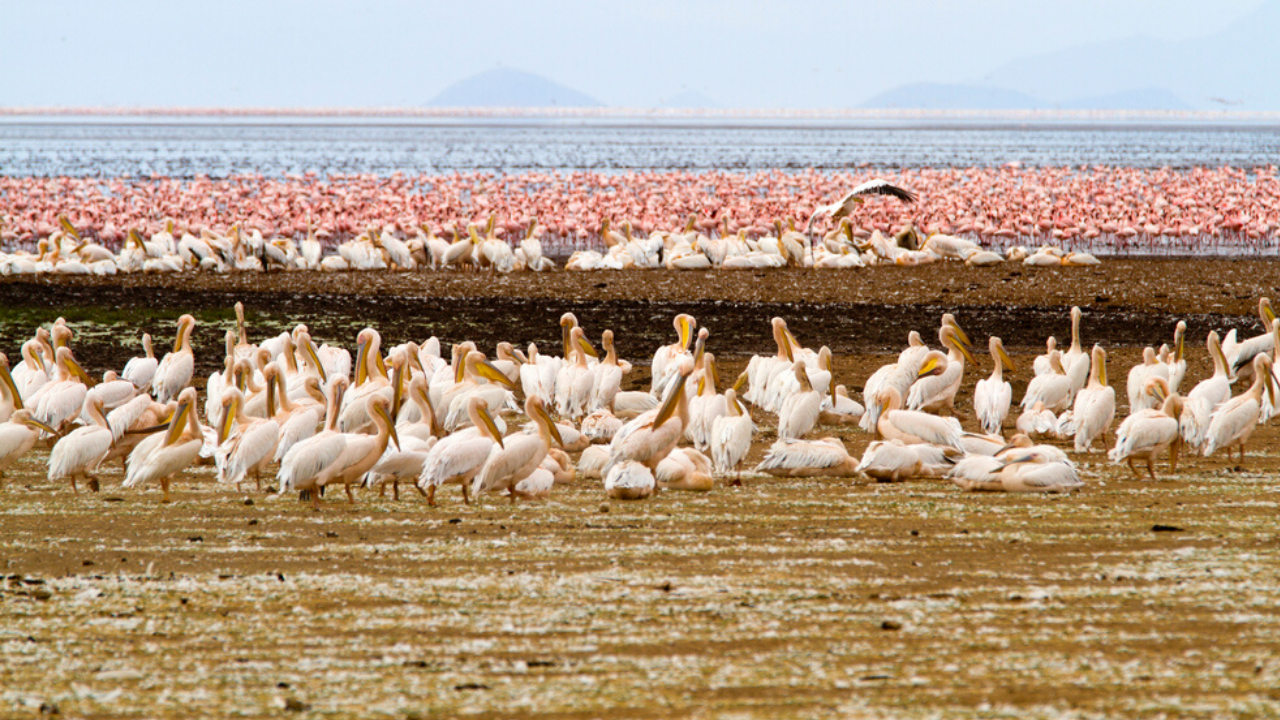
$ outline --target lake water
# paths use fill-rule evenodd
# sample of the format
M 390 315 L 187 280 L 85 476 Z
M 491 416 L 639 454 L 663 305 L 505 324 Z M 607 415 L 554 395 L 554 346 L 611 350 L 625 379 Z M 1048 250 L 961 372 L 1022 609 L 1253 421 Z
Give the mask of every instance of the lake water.
M 823 169 L 988 166 L 1016 162 L 1029 166 L 1115 165 L 1137 167 L 1251 167 L 1273 164 L 1280 156 L 1280 127 L 1273 124 L 1122 124 L 1095 126 L 1057 123 L 953 124 L 886 122 L 751 122 L 549 121 L 389 120 L 374 118 L 159 118 L 108 117 L 104 119 L 7 117 L 0 120 L 0 174 L 12 176 L 223 176 L 250 172 L 274 176 L 292 173 L 441 173 L 464 171 L 590 170 L 594 171 Z

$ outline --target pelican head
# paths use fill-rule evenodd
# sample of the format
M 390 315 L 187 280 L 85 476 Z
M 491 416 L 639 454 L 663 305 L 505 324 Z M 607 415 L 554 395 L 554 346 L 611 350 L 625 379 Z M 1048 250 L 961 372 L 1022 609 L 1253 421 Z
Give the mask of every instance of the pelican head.
M 952 313 L 947 313 L 942 316 L 942 326 L 952 328 L 955 332 L 958 339 L 966 346 L 973 345 L 967 335 L 959 325 Z
M 696 320 L 693 316 L 683 313 L 676 316 L 673 323 L 679 337 L 679 344 L 682 350 L 687 350 L 693 337 L 693 331 L 697 326 Z
M 238 388 L 230 387 L 225 390 L 222 396 L 220 405 L 223 411 L 222 418 L 217 428 L 217 445 L 221 446 L 230 435 L 232 427 L 236 421 L 239 409 L 243 401 L 243 395 Z
M 539 397 L 535 395 L 526 399 L 525 407 L 526 415 L 534 420 L 556 445 L 563 446 L 563 440 L 556 425 L 546 409 L 545 402 Z
M 989 339 L 989 344 L 990 352 L 995 360 L 1002 365 L 1005 370 L 1014 371 L 1014 364 L 1004 349 L 1002 341 L 999 337 L 991 336 Z
M 390 438 L 398 450 L 401 449 L 395 425 L 395 421 L 390 413 L 391 401 L 384 396 L 375 394 L 369 397 L 367 401 L 367 411 L 370 417 L 378 421 L 386 427 Z

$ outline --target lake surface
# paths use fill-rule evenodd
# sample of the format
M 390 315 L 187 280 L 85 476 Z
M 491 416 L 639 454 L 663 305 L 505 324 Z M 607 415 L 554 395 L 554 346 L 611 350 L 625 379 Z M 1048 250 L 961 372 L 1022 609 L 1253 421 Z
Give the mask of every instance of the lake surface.
M 1027 166 L 1112 165 L 1138 167 L 1253 167 L 1272 164 L 1280 157 L 1280 125 L 1097 125 L 1035 123 L 994 125 L 800 121 L 724 123 L 720 122 L 568 121 L 401 120 L 334 118 L 53 118 L 10 117 L 0 120 L 0 174 L 12 176 L 221 176 L 254 172 L 272 176 L 313 171 L 324 175 L 338 173 L 408 174 L 477 171 L 589 170 L 593 171 L 826 169 L 993 166 L 1017 161 Z

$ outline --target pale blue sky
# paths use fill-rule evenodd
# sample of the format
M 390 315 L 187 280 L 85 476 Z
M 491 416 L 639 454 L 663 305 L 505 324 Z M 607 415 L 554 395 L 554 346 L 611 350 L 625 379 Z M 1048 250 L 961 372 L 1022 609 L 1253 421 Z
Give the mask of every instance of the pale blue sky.
M 541 74 L 618 107 L 648 107 L 683 92 L 701 92 L 723 107 L 820 108 L 852 106 L 881 91 L 909 82 L 977 82 L 1009 61 L 1080 45 L 1145 35 L 1167 40 L 1185 40 L 1218 31 L 1260 5 L 1262 0 L 1076 0 L 867 1 L 863 0 L 655 0 L 651 1 L 549 0 L 542 2 L 440 2 L 313 0 L 232 0 L 191 3 L 178 1 L 0 0 L 0 106 L 370 107 L 423 105 L 447 85 L 484 70 L 504 66 Z

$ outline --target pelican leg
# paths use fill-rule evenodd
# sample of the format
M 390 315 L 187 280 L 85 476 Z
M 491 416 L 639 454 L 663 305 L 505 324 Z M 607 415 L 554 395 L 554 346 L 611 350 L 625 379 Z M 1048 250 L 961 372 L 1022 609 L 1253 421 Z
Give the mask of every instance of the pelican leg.
M 400 498 L 399 497 L 399 479 L 393 481 L 392 485 L 393 493 L 393 500 L 398 502 Z M 384 490 L 385 488 L 385 482 L 384 484 Z
M 1171 444 L 1169 453 L 1170 457 L 1170 472 L 1176 472 L 1179 450 L 1180 440 L 1175 440 L 1175 442 Z
M 471 502 L 470 492 L 469 488 L 468 483 L 464 482 L 462 484 L 462 490 L 464 501 L 464 503 L 469 505 Z
M 1130 457 L 1127 459 L 1127 463 L 1136 479 L 1141 477 L 1140 473 L 1134 465 L 1133 459 L 1134 458 Z
M 162 502 L 167 504 L 171 502 L 170 487 L 170 477 L 161 478 L 161 484 L 163 492 L 163 497 Z
M 73 492 L 73 494 L 78 495 L 79 491 L 77 486 L 75 473 L 70 476 L 71 485 Z
M 510 502 L 513 506 L 516 504 L 518 497 L 516 492 L 513 486 L 508 489 Z
M 411 487 L 419 492 L 422 496 L 426 497 L 426 492 L 423 491 L 421 487 L 420 487 L 415 483 L 410 483 Z
M 434 496 L 435 496 L 436 486 L 432 484 L 428 489 L 425 494 L 427 500 L 427 504 L 431 507 L 436 507 Z M 422 491 L 419 486 L 419 491 Z
M 355 502 L 354 496 L 350 485 L 344 483 L 344 489 L 350 504 L 354 504 Z
M 312 506 L 315 511 L 320 511 L 320 494 L 317 490 L 308 491 L 308 493 Z
M 1147 462 L 1147 466 L 1150 476 L 1153 481 L 1158 480 L 1154 472 L 1154 459 L 1152 455 L 1148 455 Z

